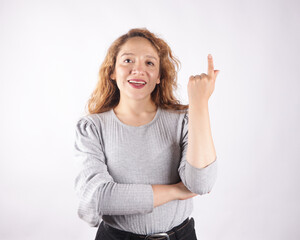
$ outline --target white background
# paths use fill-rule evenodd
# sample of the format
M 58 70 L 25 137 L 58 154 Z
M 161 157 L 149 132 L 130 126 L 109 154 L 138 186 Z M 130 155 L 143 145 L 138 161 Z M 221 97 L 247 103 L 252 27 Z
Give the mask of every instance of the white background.
M 214 92 L 209 101 L 210 116 L 213 136 L 218 158 L 219 174 L 213 191 L 207 195 L 195 197 L 193 215 L 198 239 L 213 240 L 269 240 L 300 240 L 299 219 L 300 215 L 299 172 L 300 165 L 299 128 L 300 117 L 299 80 L 300 4 L 297 0 L 241 1 L 181 1 L 156 1 L 82 1 L 70 0 L 34 1 L 0 0 L 0 100 L 1 115 L 0 122 L 0 191 L 0 240 L 54 239 L 61 240 L 94 239 L 97 228 L 90 227 L 77 217 L 77 199 L 74 190 L 75 167 L 73 153 L 75 126 L 77 119 L 86 113 L 84 109 L 88 99 L 96 84 L 99 67 L 112 41 L 132 28 L 144 27 L 166 40 L 182 64 L 179 75 L 177 96 L 183 103 L 187 103 L 187 84 L 189 76 L 207 71 L 207 54 L 212 53 L 216 69 L 220 70 Z

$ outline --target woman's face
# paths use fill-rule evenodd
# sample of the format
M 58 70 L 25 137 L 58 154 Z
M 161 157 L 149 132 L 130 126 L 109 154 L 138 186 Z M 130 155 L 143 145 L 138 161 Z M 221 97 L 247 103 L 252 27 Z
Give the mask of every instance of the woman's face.
M 122 45 L 116 59 L 115 69 L 112 75 L 111 74 L 111 79 L 116 80 L 117 85 L 120 91 L 120 96 L 122 100 L 128 99 L 141 100 L 149 100 L 151 92 L 155 89 L 156 84 L 160 84 L 159 67 L 160 61 L 156 50 L 153 46 L 150 41 L 142 37 L 134 37 L 127 40 L 126 43 Z M 145 85 L 141 84 L 135 84 L 131 81 L 140 82 L 140 83 L 145 82 Z

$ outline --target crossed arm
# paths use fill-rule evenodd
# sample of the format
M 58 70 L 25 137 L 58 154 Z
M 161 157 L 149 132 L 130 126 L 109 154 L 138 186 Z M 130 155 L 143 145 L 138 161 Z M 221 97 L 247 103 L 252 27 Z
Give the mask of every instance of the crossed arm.
M 182 158 L 178 170 L 182 183 L 180 187 L 178 184 L 168 185 L 128 184 L 121 184 L 115 182 L 108 172 L 102 147 L 99 143 L 99 136 L 96 125 L 87 119 L 82 119 L 77 123 L 75 148 L 78 162 L 79 160 L 79 173 L 77 176 L 75 185 L 77 193 L 79 197 L 79 204 L 78 213 L 81 218 L 86 221 L 92 226 L 96 226 L 99 222 L 101 215 L 115 215 L 142 214 L 151 213 L 155 207 L 166 203 L 173 200 L 182 200 L 182 194 L 188 195 L 193 193 L 198 194 L 203 194 L 209 192 L 214 181 L 215 171 L 214 163 L 201 169 L 193 166 L 187 161 L 186 156 L 188 137 L 188 115 L 186 114 L 184 118 L 183 131 L 183 140 L 182 145 L 183 151 Z

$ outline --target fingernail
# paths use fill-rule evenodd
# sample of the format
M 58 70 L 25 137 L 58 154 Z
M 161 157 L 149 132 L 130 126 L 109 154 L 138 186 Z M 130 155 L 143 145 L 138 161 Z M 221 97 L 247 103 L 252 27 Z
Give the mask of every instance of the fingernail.
M 208 58 L 212 58 L 212 55 L 210 54 L 209 53 Z

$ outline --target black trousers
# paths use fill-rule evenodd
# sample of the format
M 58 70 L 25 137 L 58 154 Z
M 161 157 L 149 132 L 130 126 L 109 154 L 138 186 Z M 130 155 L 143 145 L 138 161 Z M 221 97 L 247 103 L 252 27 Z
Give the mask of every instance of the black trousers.
M 145 239 L 147 235 L 142 235 L 129 232 L 120 230 L 112 227 L 108 225 L 103 221 L 102 221 L 98 229 L 97 234 L 95 240 L 141 240 Z M 170 240 L 197 240 L 196 234 L 194 226 L 195 226 L 194 219 L 192 218 L 188 218 L 179 225 L 166 232 L 168 235 Z M 158 236 L 153 236 L 146 239 L 152 240 L 157 239 L 162 240 L 166 240 L 167 238 L 168 237 Z

